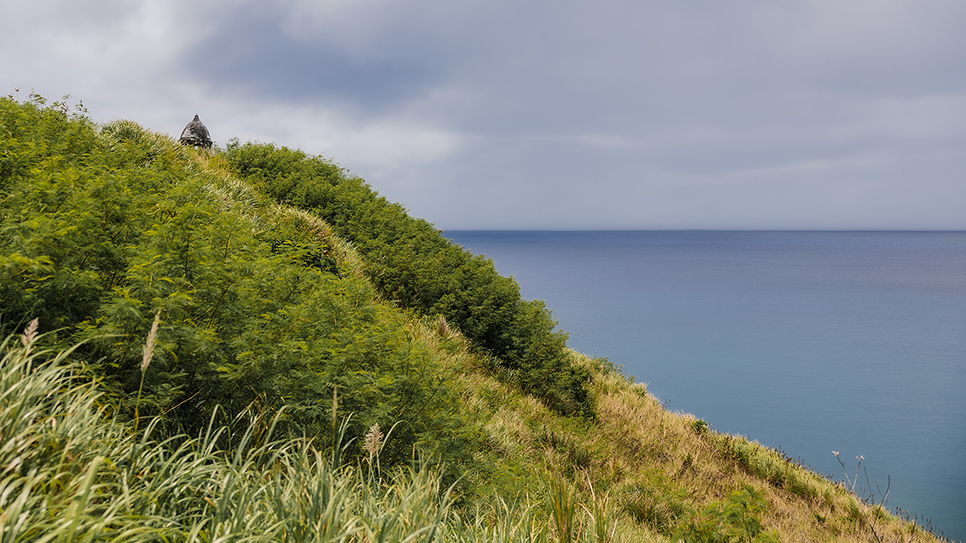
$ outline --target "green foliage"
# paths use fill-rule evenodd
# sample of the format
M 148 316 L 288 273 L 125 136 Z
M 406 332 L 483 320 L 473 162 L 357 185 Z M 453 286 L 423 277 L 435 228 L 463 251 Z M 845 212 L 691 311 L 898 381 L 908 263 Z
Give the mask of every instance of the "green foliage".
M 752 487 L 748 486 L 742 489 L 734 492 L 722 503 L 713 504 L 693 516 L 674 534 L 673 539 L 689 543 L 714 543 L 777 542 L 781 540 L 777 533 L 772 531 L 763 531 L 759 516 L 769 506 L 762 495 Z
M 558 476 L 549 478 L 547 493 L 552 522 L 557 540 L 563 543 L 571 543 L 574 539 L 576 528 L 576 515 L 578 508 L 576 492 L 566 480 Z
M 702 419 L 695 419 L 692 424 L 692 428 L 695 433 L 699 435 L 703 435 L 710 432 L 710 428 L 706 421 Z
M 84 117 L 72 116 L 39 104 L 0 99 L 3 141 L 0 170 L 0 333 L 10 334 L 36 317 L 51 341 L 63 345 L 85 341 L 74 353 L 103 378 L 121 417 L 165 415 L 166 424 L 192 432 L 205 426 L 220 405 L 227 424 L 254 401 L 268 410 L 287 406 L 279 428 L 292 434 L 314 436 L 330 444 L 335 437 L 330 421 L 335 397 L 339 415 L 352 414 L 346 439 L 355 439 L 354 454 L 361 455 L 361 436 L 375 423 L 387 428 L 401 421 L 382 459 L 388 465 L 412 460 L 414 446 L 444 457 L 454 477 L 473 454 L 476 429 L 462 418 L 451 382 L 429 353 L 410 341 L 407 317 L 379 299 L 378 293 L 363 276 L 343 274 L 330 241 L 284 217 L 260 195 L 197 167 L 194 152 L 125 120 L 98 129 Z M 154 356 L 146 370 L 141 369 L 143 343 L 157 311 L 161 313 Z
M 22 105 L 9 97 L 0 97 L 0 157 L 0 191 L 7 191 L 13 183 L 30 175 L 36 170 L 55 165 L 61 167 L 85 161 L 86 155 L 94 144 L 95 137 L 90 121 L 82 115 L 83 107 L 78 107 L 79 112 L 71 113 L 67 103 L 68 97 L 45 108 L 46 99 L 31 92 L 29 104 Z
M 366 259 L 368 276 L 385 297 L 425 315 L 441 315 L 494 360 L 494 368 L 503 378 L 545 401 L 552 408 L 564 414 L 592 414 L 592 405 L 586 389 L 589 373 L 571 363 L 566 348 L 566 335 L 556 329 L 556 323 L 542 303 L 522 300 L 515 280 L 498 275 L 491 260 L 469 254 L 447 240 L 428 222 L 410 217 L 403 208 L 380 197 L 361 179 L 349 175 L 332 163 L 300 152 L 267 144 L 240 144 L 236 141 L 228 145 L 226 156 L 239 175 L 255 184 L 265 193 L 280 202 L 312 211 L 329 223 L 341 237 L 353 243 Z

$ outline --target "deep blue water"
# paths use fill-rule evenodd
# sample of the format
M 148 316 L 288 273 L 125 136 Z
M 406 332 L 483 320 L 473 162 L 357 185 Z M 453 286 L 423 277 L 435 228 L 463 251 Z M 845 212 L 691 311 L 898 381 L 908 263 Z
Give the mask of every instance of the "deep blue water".
M 856 489 L 862 495 L 892 483 L 886 506 L 914 514 L 956 541 L 966 540 L 966 232 L 559 231 L 445 231 L 445 235 L 472 252 L 492 258 L 500 274 L 515 276 L 525 298 L 545 300 L 576 351 L 610 358 L 673 410 L 693 413 L 719 431 L 743 435 L 779 450 L 821 473 L 843 480 L 842 469 L 830 451 L 844 452 L 852 478 L 860 454 L 871 486 L 861 471 Z

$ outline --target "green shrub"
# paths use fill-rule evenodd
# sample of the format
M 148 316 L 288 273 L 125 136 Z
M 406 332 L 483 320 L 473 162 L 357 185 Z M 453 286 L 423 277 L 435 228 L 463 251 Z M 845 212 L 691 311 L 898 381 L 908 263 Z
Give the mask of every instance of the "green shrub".
M 473 256 L 448 241 L 428 222 L 410 217 L 402 207 L 379 196 L 361 179 L 349 176 L 336 165 L 301 152 L 266 144 L 240 144 L 236 141 L 229 144 L 225 155 L 238 174 L 278 201 L 312 211 L 333 226 L 339 236 L 351 242 L 365 257 L 368 276 L 385 297 L 428 316 L 441 315 L 471 340 L 478 349 L 494 358 L 499 375 L 545 401 L 552 408 L 564 414 L 592 414 L 592 406 L 586 390 L 588 373 L 570 363 L 566 348 L 566 335 L 556 329 L 556 323 L 542 303 L 523 301 L 515 280 L 498 275 L 491 260 Z
M 710 432 L 710 428 L 706 421 L 702 419 L 695 419 L 691 425 L 692 429 L 696 434 L 701 435 L 707 434 Z
M 331 247 L 313 232 L 301 231 L 255 195 L 201 169 L 181 145 L 124 120 L 99 129 L 83 117 L 73 117 L 37 104 L 0 99 L 3 141 L 0 211 L 0 333 L 10 333 L 37 317 L 50 341 L 65 345 L 85 341 L 74 353 L 101 376 L 121 417 L 165 415 L 166 424 L 191 433 L 206 425 L 218 406 L 228 424 L 253 402 L 270 409 L 287 406 L 280 428 L 333 443 L 332 408 L 337 393 L 339 415 L 352 414 L 347 439 L 358 438 L 352 452 L 361 454 L 362 435 L 375 423 L 387 428 L 400 423 L 384 455 L 387 464 L 411 461 L 414 447 L 444 455 L 452 470 L 469 463 L 476 439 L 474 426 L 462 419 L 450 381 L 430 355 L 410 341 L 407 317 L 383 301 L 365 278 L 340 272 Z M 158 310 L 162 316 L 151 366 L 141 369 L 143 341 Z

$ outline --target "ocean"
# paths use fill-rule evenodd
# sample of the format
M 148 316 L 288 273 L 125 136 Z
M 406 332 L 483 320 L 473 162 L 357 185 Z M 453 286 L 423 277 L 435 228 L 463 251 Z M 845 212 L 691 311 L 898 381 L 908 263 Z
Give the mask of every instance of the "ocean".
M 840 451 L 853 478 L 858 456 L 864 456 L 856 490 L 862 497 L 873 491 L 877 501 L 889 486 L 887 508 L 901 510 L 956 542 L 966 540 L 966 232 L 632 231 L 444 231 L 445 236 L 472 252 L 492 258 L 499 273 L 515 277 L 525 298 L 545 300 L 562 330 L 569 333 L 569 346 L 585 354 L 610 358 L 674 411 L 693 413 L 718 431 L 741 435 L 782 451 L 818 472 L 844 481 L 843 470 L 831 451 Z

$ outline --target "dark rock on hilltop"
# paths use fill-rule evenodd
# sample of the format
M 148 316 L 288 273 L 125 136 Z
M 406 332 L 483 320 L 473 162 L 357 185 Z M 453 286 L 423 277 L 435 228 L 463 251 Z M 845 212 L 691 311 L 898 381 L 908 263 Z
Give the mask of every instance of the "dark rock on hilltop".
M 208 149 L 212 147 L 212 141 L 208 129 L 200 120 L 198 115 L 196 114 L 193 119 L 184 129 L 180 137 L 179 142 L 185 145 L 189 145 Z

